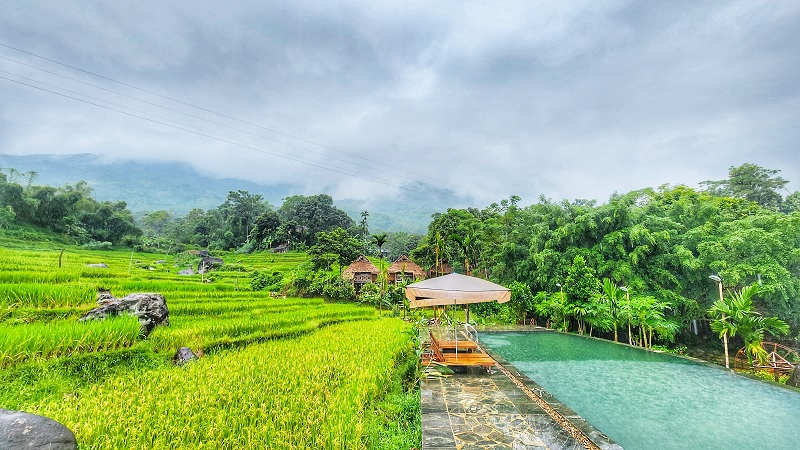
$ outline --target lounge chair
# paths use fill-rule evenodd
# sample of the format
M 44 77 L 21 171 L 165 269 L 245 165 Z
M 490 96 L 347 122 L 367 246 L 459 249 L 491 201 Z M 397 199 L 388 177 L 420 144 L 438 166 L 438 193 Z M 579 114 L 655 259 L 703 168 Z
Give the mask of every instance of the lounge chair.
M 462 352 L 474 352 L 480 348 L 474 341 L 467 339 L 459 340 L 455 341 L 455 340 L 442 341 L 437 339 L 432 332 L 429 332 L 430 342 L 435 342 L 442 351 L 446 353 L 455 351 Z
M 459 352 L 449 353 L 442 352 L 435 337 L 431 333 L 430 350 L 430 354 L 423 354 L 423 363 L 430 364 L 432 361 L 449 366 L 481 366 L 491 373 L 496 363 L 490 356 L 485 353 L 478 352 L 464 353 Z

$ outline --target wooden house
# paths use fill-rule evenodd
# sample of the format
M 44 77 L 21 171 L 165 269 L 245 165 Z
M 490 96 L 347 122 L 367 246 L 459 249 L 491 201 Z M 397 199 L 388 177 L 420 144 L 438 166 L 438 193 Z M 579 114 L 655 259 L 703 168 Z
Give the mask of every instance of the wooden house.
M 364 284 L 375 282 L 379 273 L 379 269 L 370 261 L 366 257 L 361 255 L 342 272 L 342 277 L 351 281 L 357 293 L 359 293 Z
M 425 279 L 425 271 L 405 255 L 403 255 L 387 268 L 388 282 L 394 284 L 400 283 L 404 281 L 411 281 Z

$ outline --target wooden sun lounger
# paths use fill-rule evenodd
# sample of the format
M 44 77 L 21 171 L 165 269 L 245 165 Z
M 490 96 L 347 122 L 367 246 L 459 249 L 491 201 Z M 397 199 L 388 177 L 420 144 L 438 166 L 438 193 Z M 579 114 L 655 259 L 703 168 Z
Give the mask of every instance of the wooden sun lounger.
M 474 341 L 466 339 L 455 341 L 440 341 L 429 331 L 430 340 L 429 343 L 435 342 L 439 349 L 445 353 L 453 351 L 466 352 L 474 352 L 480 348 Z
M 429 363 L 432 361 L 449 366 L 480 366 L 491 372 L 492 367 L 497 364 L 491 357 L 484 353 L 475 352 L 471 353 L 444 353 L 438 344 L 438 342 L 431 333 L 431 340 L 430 344 L 431 354 L 423 356 L 423 363 Z

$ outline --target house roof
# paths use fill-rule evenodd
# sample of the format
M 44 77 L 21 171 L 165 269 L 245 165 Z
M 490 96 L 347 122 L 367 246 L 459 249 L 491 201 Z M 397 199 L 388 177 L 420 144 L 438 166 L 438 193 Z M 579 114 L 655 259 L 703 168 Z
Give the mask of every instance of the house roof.
M 418 265 L 411 260 L 405 255 L 403 255 L 395 261 L 387 270 L 389 274 L 402 272 L 411 273 L 416 277 L 422 277 L 425 275 L 425 271 Z
M 363 273 L 367 272 L 373 274 L 378 274 L 379 272 L 378 268 L 370 261 L 366 257 L 361 255 L 342 272 L 342 276 L 346 278 L 351 278 L 357 273 Z

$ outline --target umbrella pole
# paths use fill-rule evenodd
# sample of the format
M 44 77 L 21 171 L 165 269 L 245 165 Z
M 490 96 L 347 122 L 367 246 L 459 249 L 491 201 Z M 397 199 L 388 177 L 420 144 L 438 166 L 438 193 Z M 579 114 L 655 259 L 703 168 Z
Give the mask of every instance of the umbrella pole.
M 465 307 L 466 307 L 465 320 L 466 323 L 469 324 L 469 304 L 466 304 Z

